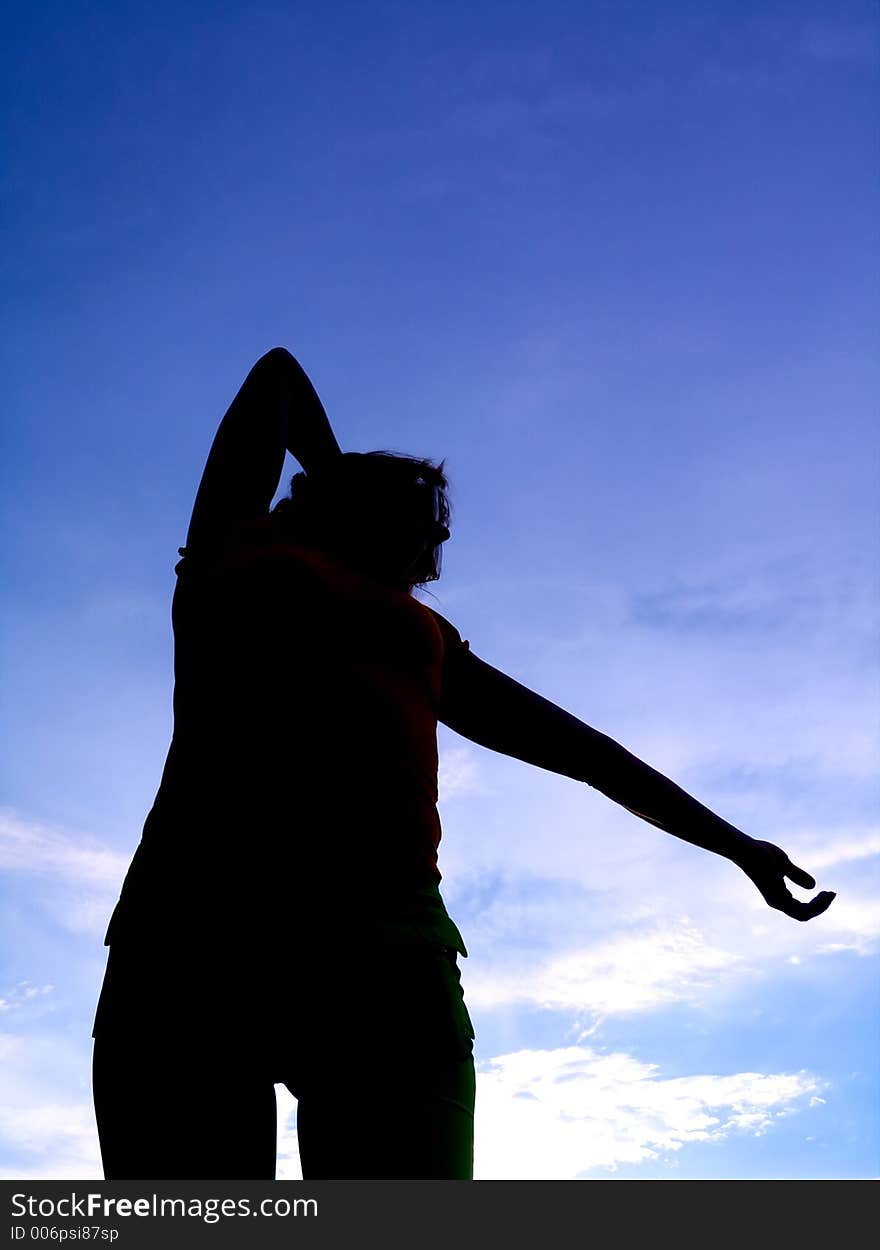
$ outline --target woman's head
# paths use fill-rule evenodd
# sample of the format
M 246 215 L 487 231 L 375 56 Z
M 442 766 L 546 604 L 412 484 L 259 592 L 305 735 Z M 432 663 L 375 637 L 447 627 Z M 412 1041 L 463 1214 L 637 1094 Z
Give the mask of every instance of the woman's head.
M 431 461 L 388 451 L 362 453 L 343 453 L 318 472 L 295 474 L 290 483 L 290 495 L 279 502 L 274 510 L 285 530 L 298 542 L 324 550 L 351 566 L 407 591 L 440 577 L 441 543 L 449 537 L 448 481 L 444 473 L 445 460 L 436 465 Z

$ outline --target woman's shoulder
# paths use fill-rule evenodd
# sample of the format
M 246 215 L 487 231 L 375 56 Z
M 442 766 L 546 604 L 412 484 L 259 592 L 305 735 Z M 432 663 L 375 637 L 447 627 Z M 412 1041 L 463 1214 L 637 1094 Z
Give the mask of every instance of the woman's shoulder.
M 467 651 L 470 649 L 469 641 L 462 638 L 460 631 L 445 617 L 427 604 L 417 601 L 433 618 L 440 632 L 444 645 L 446 655 Z
M 238 572 L 282 562 L 305 567 L 320 564 L 320 555 L 293 541 L 281 528 L 271 513 L 239 521 L 217 532 L 209 543 L 204 541 L 197 547 L 185 546 L 177 549 L 181 558 L 175 567 L 175 573 L 199 572 L 215 575 Z

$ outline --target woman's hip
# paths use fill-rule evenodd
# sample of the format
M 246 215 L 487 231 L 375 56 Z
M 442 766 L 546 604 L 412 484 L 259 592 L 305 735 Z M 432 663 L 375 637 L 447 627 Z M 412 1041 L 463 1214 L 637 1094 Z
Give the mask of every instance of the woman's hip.
M 112 943 L 96 1012 L 93 1033 L 112 1034 L 120 1045 L 157 1047 L 172 1039 L 176 1047 L 227 1048 L 230 1053 L 258 1054 L 275 1069 L 340 1073 L 357 1056 L 377 1069 L 388 1063 L 400 1074 L 419 1075 L 430 1069 L 471 1059 L 475 1032 L 465 1003 L 455 948 L 438 943 L 399 944 L 341 941 L 317 951 L 309 949 L 231 951 L 212 943 L 190 942 L 173 947 Z

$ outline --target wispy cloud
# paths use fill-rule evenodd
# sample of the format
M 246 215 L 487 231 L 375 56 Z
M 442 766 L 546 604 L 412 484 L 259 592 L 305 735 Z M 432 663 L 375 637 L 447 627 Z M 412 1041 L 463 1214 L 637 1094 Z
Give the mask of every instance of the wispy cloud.
M 756 564 L 750 561 L 726 577 L 681 578 L 651 592 L 634 594 L 631 603 L 632 621 L 656 628 L 673 629 L 680 633 L 705 632 L 789 633 L 793 627 L 813 632 L 833 619 L 841 627 L 844 613 L 851 617 L 855 605 L 852 601 L 853 590 L 846 577 L 828 575 L 821 584 L 795 577 L 781 564 Z M 865 594 L 860 606 L 863 611 L 872 611 Z M 874 608 L 869 625 L 873 625 L 877 614 Z
M 103 934 L 129 864 L 129 858 L 107 847 L 94 838 L 49 826 L 23 817 L 8 807 L 0 810 L 0 869 L 19 878 L 15 893 L 19 900 L 27 898 L 55 923 L 62 925 L 68 932 L 93 938 Z
M 103 1176 L 88 1073 L 88 1058 L 86 1054 L 73 1055 L 67 1040 L 46 1034 L 23 1036 L 6 1033 L 0 1035 L 0 1174 L 3 1179 L 56 1179 L 99 1178 Z M 78 1064 L 80 1068 L 79 1083 L 71 1078 Z
M 99 844 L 85 836 L 81 838 L 37 822 L 22 818 L 8 807 L 0 810 L 0 865 L 4 870 L 33 875 L 60 877 L 72 882 L 110 889 L 120 885 L 128 865 L 128 858 Z
M 87 1098 L 48 1102 L 36 1094 L 26 1105 L 7 1106 L 0 1111 L 0 1137 L 6 1156 L 21 1161 L 14 1164 L 0 1162 L 0 1179 L 101 1179 L 103 1175 L 92 1101 Z
M 500 655 L 471 628 L 473 650 L 617 740 L 661 771 L 692 769 L 769 769 L 797 764 L 823 780 L 874 779 L 880 746 L 873 694 L 878 679 L 875 640 L 880 620 L 873 578 L 857 565 L 826 575 L 806 561 L 781 555 L 757 563 L 754 553 L 717 554 L 714 570 L 696 568 L 671 581 L 646 571 L 628 583 L 596 575 L 582 582 L 548 572 L 543 584 L 490 587 L 506 623 Z M 552 607 L 559 614 L 551 632 L 545 612 Z M 515 658 L 508 664 L 504 648 Z
M 587 1017 L 593 1029 L 607 1016 L 628 1012 L 649 1013 L 675 1003 L 723 1003 L 769 977 L 786 976 L 784 967 L 797 965 L 803 978 L 819 972 L 828 954 L 870 955 L 880 937 L 880 916 L 870 882 L 880 866 L 876 834 L 855 832 L 818 844 L 810 836 L 781 838 L 795 862 L 816 874 L 818 887 L 838 890 L 838 896 L 824 915 L 804 924 L 769 908 L 750 880 L 734 864 L 672 840 L 654 845 L 647 841 L 641 855 L 627 861 L 619 842 L 594 832 L 619 859 L 588 852 L 579 885 L 574 870 L 568 879 L 508 872 L 484 877 L 449 874 L 445 897 L 472 953 L 463 974 L 467 1000 L 478 1012 L 518 1003 Z M 527 845 L 537 867 L 544 847 Z M 813 892 L 791 885 L 795 897 L 811 897 Z M 812 854 L 809 847 L 821 845 L 822 854 Z
M 833 930 L 829 935 L 831 941 L 820 942 L 815 949 L 820 954 L 850 951 L 862 956 L 873 954 L 880 938 L 880 908 L 877 903 L 877 894 L 869 896 L 839 898 L 834 902 L 835 913 Z
M 741 957 L 710 945 L 696 928 L 680 924 L 650 927 L 551 958 L 538 965 L 481 971 L 468 968 L 467 999 L 474 1007 L 490 1008 L 509 1003 L 530 1003 L 539 1007 L 603 1017 L 615 1013 L 644 1011 L 674 1002 L 690 1001 Z
M 18 1010 L 51 993 L 55 988 L 52 984 L 34 985 L 27 981 L 23 980 L 8 990 L 4 996 L 0 996 L 0 1011 L 11 1011 Z
M 863 832 L 856 830 L 850 834 L 845 832 L 832 839 L 823 838 L 821 833 L 800 833 L 788 849 L 791 858 L 797 861 L 800 854 L 808 860 L 811 873 L 844 864 L 871 858 L 880 854 L 880 831 Z
M 477 757 L 475 749 L 463 744 L 455 744 L 442 749 L 439 755 L 438 788 L 440 802 L 485 789 L 480 779 Z

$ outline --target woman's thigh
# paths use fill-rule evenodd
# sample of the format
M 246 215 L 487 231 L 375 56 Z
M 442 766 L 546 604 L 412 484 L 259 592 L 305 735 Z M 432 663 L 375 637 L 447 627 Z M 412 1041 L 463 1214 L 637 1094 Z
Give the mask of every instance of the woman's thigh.
M 297 1129 L 303 1179 L 473 1179 L 475 1066 L 471 1058 L 434 1072 L 428 1081 L 406 1084 L 394 1070 L 365 1072 L 362 1086 L 342 1084 L 334 1092 L 305 1093 L 298 1102 Z
M 204 996 L 194 967 L 189 978 L 174 980 L 173 970 L 164 959 L 112 951 L 95 1029 L 92 1069 L 93 1095 L 105 1179 L 274 1179 L 276 1142 L 276 1104 L 272 1075 L 259 1048 L 249 1045 L 246 1034 L 219 1011 L 216 1002 Z M 189 966 L 178 952 L 178 978 Z
M 366 954 L 353 950 L 342 966 L 322 967 L 323 983 L 312 990 L 308 1047 L 291 1042 L 289 1068 L 278 1062 L 277 1075 L 298 1099 L 297 1129 L 303 1178 L 371 1179 L 472 1178 L 475 1089 L 472 1025 L 464 1003 L 455 952 L 440 946 L 422 945 L 406 947 L 372 947 Z

